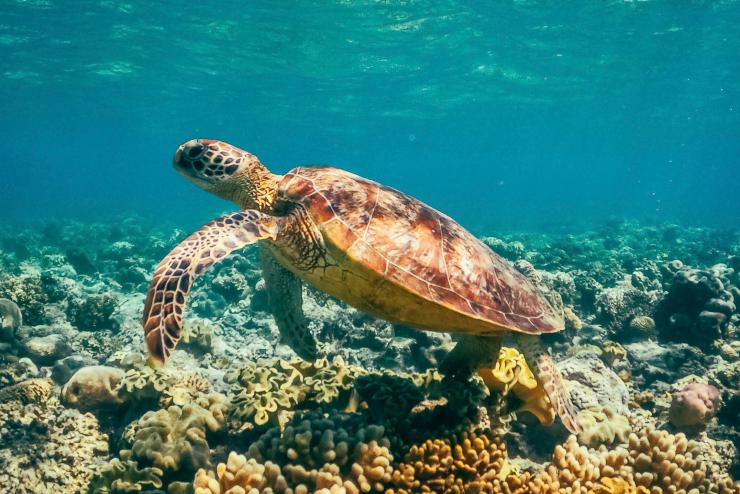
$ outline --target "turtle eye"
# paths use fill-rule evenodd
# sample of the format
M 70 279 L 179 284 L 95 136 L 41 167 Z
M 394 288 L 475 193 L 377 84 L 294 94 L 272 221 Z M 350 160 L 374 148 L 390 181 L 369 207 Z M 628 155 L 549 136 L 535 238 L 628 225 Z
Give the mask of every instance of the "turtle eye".
M 198 157 L 204 152 L 205 148 L 206 147 L 199 143 L 197 143 L 191 147 L 187 150 L 188 157 L 192 158 L 194 159 Z

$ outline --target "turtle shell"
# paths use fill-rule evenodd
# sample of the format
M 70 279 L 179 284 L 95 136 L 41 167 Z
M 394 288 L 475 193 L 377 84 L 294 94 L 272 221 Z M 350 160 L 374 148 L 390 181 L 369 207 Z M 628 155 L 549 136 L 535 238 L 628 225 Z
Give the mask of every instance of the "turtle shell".
M 500 330 L 536 334 L 560 331 L 565 324 L 539 290 L 522 274 L 454 220 L 416 199 L 391 188 L 342 170 L 330 167 L 298 167 L 283 176 L 278 191 L 278 200 L 301 204 L 309 213 L 324 236 L 325 242 L 344 254 L 343 269 L 362 268 L 370 271 L 428 302 L 442 306 L 474 322 L 463 326 L 472 327 L 478 322 L 481 332 Z M 435 325 L 422 323 L 418 326 L 430 328 Z M 394 314 L 382 314 L 391 320 Z

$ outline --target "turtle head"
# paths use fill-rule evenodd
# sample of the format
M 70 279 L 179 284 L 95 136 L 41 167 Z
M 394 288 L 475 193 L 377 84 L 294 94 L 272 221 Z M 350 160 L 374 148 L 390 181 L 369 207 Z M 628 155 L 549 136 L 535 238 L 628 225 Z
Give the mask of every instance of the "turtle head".
M 173 165 L 180 174 L 199 187 L 223 198 L 237 203 L 243 209 L 257 209 L 265 211 L 271 209 L 277 186 L 277 177 L 269 172 L 253 154 L 221 141 L 208 139 L 192 139 L 180 145 L 175 154 Z

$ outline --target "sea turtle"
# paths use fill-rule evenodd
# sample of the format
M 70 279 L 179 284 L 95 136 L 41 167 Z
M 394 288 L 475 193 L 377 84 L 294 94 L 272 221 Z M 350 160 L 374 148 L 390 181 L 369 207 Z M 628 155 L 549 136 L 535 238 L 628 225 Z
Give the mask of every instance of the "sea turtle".
M 516 334 L 523 353 L 568 430 L 579 431 L 574 410 L 559 373 L 548 351 L 540 345 L 538 335 L 563 330 L 563 320 L 537 288 L 524 276 L 451 218 L 404 193 L 340 169 L 324 166 L 298 167 L 281 176 L 272 174 L 254 155 L 219 140 L 195 139 L 180 145 L 173 160 L 176 170 L 199 187 L 237 204 L 240 209 L 209 222 L 176 246 L 156 268 L 146 300 L 143 321 L 146 341 L 152 364 L 164 364 L 179 340 L 186 298 L 196 277 L 234 250 L 259 241 L 260 257 L 270 308 L 283 339 L 304 359 L 316 359 L 317 347 L 302 309 L 302 281 L 307 283 L 358 308 L 385 320 L 427 330 L 463 333 L 461 339 L 441 366 L 445 373 L 468 373 L 497 359 L 503 334 Z

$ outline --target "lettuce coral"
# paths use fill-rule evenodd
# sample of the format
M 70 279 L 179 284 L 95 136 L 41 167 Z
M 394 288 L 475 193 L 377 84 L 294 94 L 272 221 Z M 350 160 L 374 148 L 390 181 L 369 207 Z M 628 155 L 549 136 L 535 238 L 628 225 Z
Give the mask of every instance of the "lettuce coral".
M 555 413 L 544 391 L 529 368 L 523 355 L 514 348 L 502 347 L 495 365 L 490 368 L 486 367 L 478 369 L 477 373 L 490 391 L 498 392 L 505 396 L 512 393 L 521 401 L 520 410 L 529 412 L 535 415 L 542 424 L 550 424 L 554 421 Z

